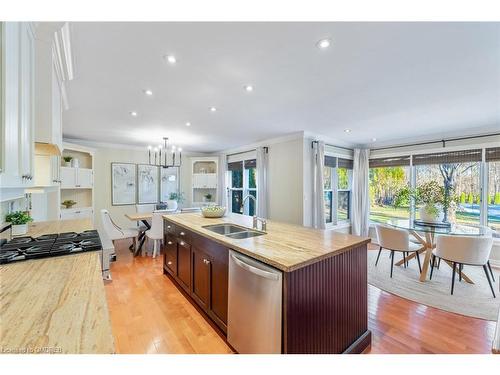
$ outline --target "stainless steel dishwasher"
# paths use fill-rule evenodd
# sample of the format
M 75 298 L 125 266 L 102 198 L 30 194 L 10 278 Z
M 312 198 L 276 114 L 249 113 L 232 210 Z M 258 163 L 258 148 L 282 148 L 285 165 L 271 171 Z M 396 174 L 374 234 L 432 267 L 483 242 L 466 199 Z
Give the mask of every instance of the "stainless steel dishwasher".
M 227 339 L 231 346 L 240 353 L 281 353 L 282 309 L 282 272 L 253 259 L 231 250 L 229 258 L 228 316 Z

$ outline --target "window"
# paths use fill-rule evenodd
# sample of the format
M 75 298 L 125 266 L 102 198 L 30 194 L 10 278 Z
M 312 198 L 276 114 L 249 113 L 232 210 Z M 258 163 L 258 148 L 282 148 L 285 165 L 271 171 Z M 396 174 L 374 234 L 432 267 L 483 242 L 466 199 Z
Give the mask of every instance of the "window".
M 409 207 L 394 208 L 394 197 L 400 189 L 409 186 L 410 178 L 410 156 L 401 156 L 399 157 L 375 159 L 370 159 L 369 180 L 370 208 L 370 221 L 375 222 L 385 222 L 389 219 L 395 218 L 408 219 L 410 214 Z
M 480 219 L 481 195 L 480 162 L 482 158 L 482 150 L 468 150 L 452 152 L 445 152 L 413 156 L 413 163 L 416 167 L 416 188 L 430 181 L 436 181 L 443 189 L 445 195 L 449 195 L 452 201 L 451 208 L 446 214 L 446 218 L 451 222 L 462 224 L 467 224 L 480 225 Z M 419 218 L 418 211 L 415 218 Z
M 500 233 L 500 147 L 492 148 L 486 149 L 486 153 L 485 153 L 487 165 L 488 183 L 487 206 L 487 225 L 489 226 L 497 232 Z
M 237 161 L 228 163 L 229 183 L 229 198 L 228 200 L 231 212 L 252 216 L 256 214 L 256 202 L 250 198 L 245 201 L 245 205 L 243 207 L 243 200 L 248 195 L 252 195 L 257 201 L 256 163 L 255 159 Z
M 341 222 L 345 222 L 350 220 L 351 187 L 352 181 L 352 160 L 339 158 L 330 156 L 325 156 L 325 166 L 323 171 L 324 185 L 325 217 L 325 223 L 335 225 Z

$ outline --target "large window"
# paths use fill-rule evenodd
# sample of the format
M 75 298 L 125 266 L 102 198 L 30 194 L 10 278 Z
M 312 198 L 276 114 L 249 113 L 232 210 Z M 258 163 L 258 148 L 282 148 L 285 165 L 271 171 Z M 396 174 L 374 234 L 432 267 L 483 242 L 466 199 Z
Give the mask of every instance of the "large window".
M 416 167 L 416 186 L 417 188 L 431 181 L 435 181 L 442 187 L 445 196 L 449 196 L 451 201 L 450 208 L 446 214 L 448 221 L 461 224 L 467 224 L 480 225 L 480 219 L 481 195 L 480 163 L 482 156 L 482 149 L 452 152 L 448 152 L 419 155 L 413 156 L 413 163 Z M 418 218 L 418 211 L 415 216 Z
M 486 149 L 486 155 L 488 179 L 487 210 L 487 223 L 491 228 L 500 233 L 500 147 L 495 148 Z
M 389 219 L 397 218 L 408 219 L 410 214 L 409 207 L 401 207 L 395 208 L 394 203 L 396 193 L 405 187 L 409 186 L 410 180 L 410 156 L 400 156 L 402 157 L 383 158 L 370 160 L 369 181 L 370 205 L 370 220 L 374 222 L 385 222 Z
M 229 195 L 228 199 L 230 211 L 236 213 L 252 216 L 256 214 L 256 207 L 255 203 L 257 199 L 256 164 L 256 159 L 250 159 L 228 163 L 229 183 Z M 254 197 L 255 201 L 251 198 L 247 198 L 243 205 L 243 200 L 249 195 Z
M 500 147 L 440 152 L 386 158 L 370 159 L 370 221 L 375 222 L 384 222 L 392 218 L 419 218 L 419 212 L 418 207 L 410 207 L 410 201 L 405 205 L 395 208 L 395 198 L 398 192 L 408 186 L 413 191 L 432 183 L 437 184 L 441 191 L 442 196 L 447 197 L 450 207 L 446 213 L 447 220 L 455 223 L 469 225 L 487 225 L 496 231 L 493 236 L 500 237 Z
M 352 160 L 329 156 L 325 156 L 325 165 L 323 173 L 324 181 L 325 218 L 327 224 L 335 225 L 342 222 L 346 222 L 350 220 L 351 195 L 352 173 Z

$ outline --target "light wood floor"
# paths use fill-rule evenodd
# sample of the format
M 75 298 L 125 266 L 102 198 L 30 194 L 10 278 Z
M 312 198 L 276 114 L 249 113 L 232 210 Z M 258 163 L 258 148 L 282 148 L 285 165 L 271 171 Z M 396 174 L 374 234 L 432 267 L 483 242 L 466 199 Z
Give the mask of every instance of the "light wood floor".
M 118 242 L 117 247 L 117 261 L 111 264 L 113 282 L 107 282 L 105 286 L 117 353 L 231 353 L 230 349 L 200 314 L 185 298 L 162 272 L 162 258 L 141 257 L 133 258 L 128 250 L 128 242 Z M 372 332 L 372 346 L 368 353 L 490 353 L 496 323 L 450 313 L 423 305 L 392 295 L 369 285 L 369 328 Z

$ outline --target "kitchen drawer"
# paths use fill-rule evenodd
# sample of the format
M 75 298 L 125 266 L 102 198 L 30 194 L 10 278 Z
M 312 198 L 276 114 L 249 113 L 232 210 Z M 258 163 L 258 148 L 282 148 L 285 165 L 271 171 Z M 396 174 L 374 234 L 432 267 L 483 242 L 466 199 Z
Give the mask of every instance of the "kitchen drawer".
M 171 236 L 166 236 L 165 240 L 164 249 L 164 264 L 167 269 L 172 275 L 177 276 L 177 243 L 174 238 L 170 237 Z
M 191 232 L 179 226 L 177 228 L 176 226 L 175 234 L 178 240 L 182 240 L 188 243 L 189 244 L 191 244 L 192 237 Z
M 164 232 L 172 235 L 176 235 L 176 226 L 170 222 L 165 220 L 164 223 Z

